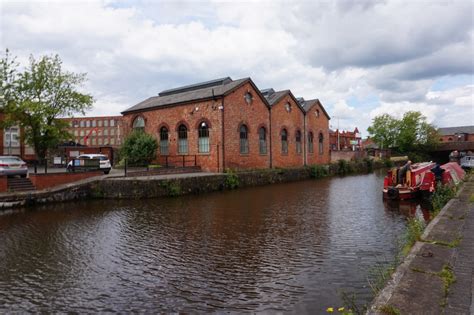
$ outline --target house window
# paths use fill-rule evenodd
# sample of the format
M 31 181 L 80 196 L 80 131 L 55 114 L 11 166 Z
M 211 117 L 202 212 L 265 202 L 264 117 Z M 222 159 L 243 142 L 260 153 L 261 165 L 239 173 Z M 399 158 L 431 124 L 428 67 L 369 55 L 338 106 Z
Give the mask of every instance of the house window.
M 323 145 L 323 135 L 321 132 L 319 135 L 319 153 L 321 156 L 324 152 Z
M 209 134 L 209 128 L 207 123 L 205 122 L 201 122 L 198 128 L 198 152 L 201 153 L 207 153 L 210 151 Z
M 102 138 L 98 138 L 98 145 L 102 145 L 103 143 L 103 139 Z
M 110 140 L 110 144 L 113 145 L 115 145 L 115 138 L 111 138 Z
M 168 142 L 169 136 L 168 129 L 164 126 L 160 128 L 160 154 L 163 155 L 168 155 L 169 153 L 169 140 Z
M 80 127 L 85 127 L 85 122 L 86 121 L 82 120 L 80 122 Z
M 314 133 L 310 132 L 308 134 L 308 149 L 309 153 L 313 153 L 314 152 L 313 141 L 313 134 Z
M 115 121 L 116 120 L 112 119 L 110 121 L 110 127 L 114 127 L 115 125 Z
M 262 128 L 259 128 L 259 148 L 260 154 L 267 154 L 267 150 L 266 135 L 266 130 L 264 127 L 260 127 Z
M 90 126 L 90 122 L 88 119 L 86 122 L 86 127 L 89 128 Z
M 288 136 L 286 128 L 281 131 L 281 151 L 283 154 L 287 154 L 288 152 Z
M 109 129 L 104 129 L 103 131 L 103 135 L 106 136 L 108 136 L 109 135 L 108 130 Z
M 96 120 L 92 120 L 92 127 L 96 127 L 97 123 L 97 121 Z
M 240 153 L 243 154 L 248 154 L 249 152 L 248 132 L 248 129 L 246 125 L 241 125 L 240 130 Z
M 102 127 L 103 123 L 103 121 L 101 120 L 99 120 L 97 121 L 98 127 Z
M 133 129 L 136 130 L 144 131 L 145 127 L 145 121 L 143 117 L 139 116 L 137 117 L 136 117 L 133 123 Z M 104 127 L 108 127 L 108 120 L 104 120 Z
M 5 148 L 10 147 L 19 147 L 20 145 L 19 141 L 20 135 L 20 129 L 17 127 L 12 127 L 8 128 L 4 128 L 4 146 Z
M 301 154 L 302 153 L 301 136 L 301 132 L 298 130 L 296 133 L 295 140 L 296 138 L 296 150 L 297 154 Z
M 187 128 L 185 125 L 181 124 L 178 129 L 178 153 L 183 154 L 189 153 L 188 152 L 188 141 L 187 132 L 188 134 Z
M 316 109 L 315 114 L 316 112 L 316 117 L 319 117 L 320 116 L 320 112 L 319 109 Z
M 111 136 L 115 136 L 115 129 L 113 128 L 110 129 L 110 134 Z
M 104 127 L 108 127 L 108 120 L 104 120 L 103 123 Z M 143 120 L 143 129 L 144 127 L 144 122 L 143 118 L 141 117 L 137 117 L 136 121 L 138 118 L 141 118 L 139 119 Z
M 245 92 L 244 98 L 247 104 L 250 105 L 252 103 L 253 99 L 253 95 L 249 92 L 247 92 L 246 94 Z

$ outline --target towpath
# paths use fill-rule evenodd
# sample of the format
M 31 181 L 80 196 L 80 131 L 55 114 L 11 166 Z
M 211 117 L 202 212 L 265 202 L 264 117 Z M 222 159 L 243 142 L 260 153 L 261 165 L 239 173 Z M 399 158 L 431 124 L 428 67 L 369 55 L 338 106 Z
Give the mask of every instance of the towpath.
M 474 220 L 474 177 L 472 175 L 470 180 L 465 183 L 459 194 L 446 205 L 439 214 L 427 227 L 422 237 L 423 242 L 417 242 L 404 261 L 397 269 L 385 288 L 379 293 L 368 312 L 370 314 L 398 313 L 405 314 L 474 314 Z

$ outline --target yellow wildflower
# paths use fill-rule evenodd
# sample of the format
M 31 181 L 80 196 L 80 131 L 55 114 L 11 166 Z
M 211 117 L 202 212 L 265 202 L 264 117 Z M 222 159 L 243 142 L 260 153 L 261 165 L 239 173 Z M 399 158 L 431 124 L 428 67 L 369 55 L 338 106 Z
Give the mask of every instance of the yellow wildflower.
M 333 307 L 328 307 L 326 311 L 329 313 L 335 312 L 334 311 Z
M 338 312 L 343 312 L 345 308 L 344 307 L 340 307 L 339 309 L 338 307 Z

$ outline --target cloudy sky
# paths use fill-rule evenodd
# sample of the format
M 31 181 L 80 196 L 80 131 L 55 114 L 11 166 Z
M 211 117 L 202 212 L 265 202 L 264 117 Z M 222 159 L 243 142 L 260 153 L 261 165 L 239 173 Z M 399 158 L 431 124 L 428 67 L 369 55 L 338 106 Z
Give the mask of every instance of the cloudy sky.
M 87 73 L 88 81 L 83 88 L 95 96 L 95 106 L 87 115 L 106 115 L 115 114 L 165 89 L 226 76 L 236 79 L 250 76 L 259 88 L 291 89 L 295 95 L 308 99 L 319 98 L 332 118 L 330 125 L 344 129 L 358 127 L 364 133 L 374 116 L 384 113 L 400 115 L 409 110 L 420 110 L 434 125 L 442 126 L 474 125 L 474 6 L 471 0 L 433 1 L 400 0 L 374 1 L 363 0 L 319 1 L 157 1 L 152 0 L 130 1 L 121 0 L 85 1 L 16 1 L 0 0 L 1 49 L 7 48 L 25 64 L 29 55 L 59 54 L 67 70 Z

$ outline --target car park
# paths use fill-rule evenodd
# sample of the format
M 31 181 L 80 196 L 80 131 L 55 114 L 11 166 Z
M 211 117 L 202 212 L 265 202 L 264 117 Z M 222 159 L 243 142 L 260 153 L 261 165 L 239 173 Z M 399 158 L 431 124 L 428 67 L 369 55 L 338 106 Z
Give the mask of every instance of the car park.
M 104 172 L 104 174 L 109 174 L 111 167 L 111 163 L 109 159 L 106 155 L 100 154 L 84 154 L 78 156 L 70 161 L 67 165 L 67 171 L 70 172 L 78 171 L 95 170 L 100 170 Z
M 0 156 L 0 175 L 13 176 L 27 177 L 28 173 L 28 168 L 27 164 L 23 160 L 16 156 Z

